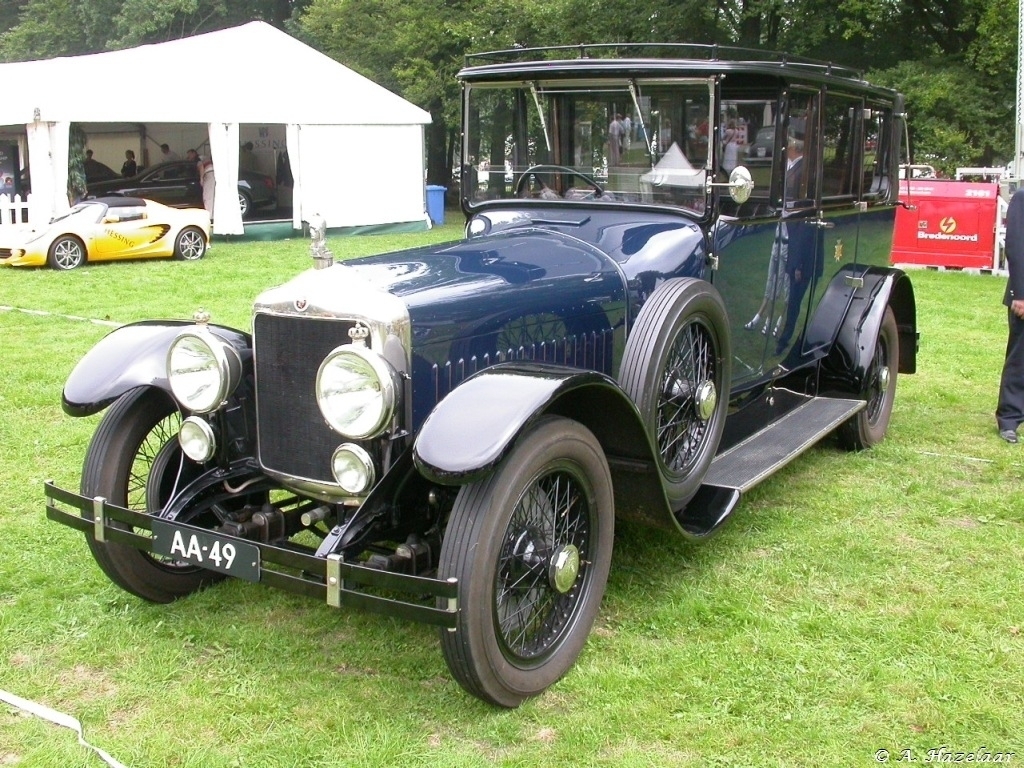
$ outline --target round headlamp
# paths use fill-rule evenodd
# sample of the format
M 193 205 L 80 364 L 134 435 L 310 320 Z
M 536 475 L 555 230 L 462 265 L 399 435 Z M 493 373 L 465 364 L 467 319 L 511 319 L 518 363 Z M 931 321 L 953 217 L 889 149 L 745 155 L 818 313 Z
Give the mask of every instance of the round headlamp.
M 364 346 L 346 345 L 332 351 L 321 364 L 316 377 L 316 394 L 319 407 L 328 424 L 341 435 L 353 439 L 373 438 L 381 433 L 393 416 L 397 397 L 394 371 L 382 357 Z
M 194 326 L 181 331 L 170 347 L 167 357 L 167 377 L 174 397 L 185 410 L 200 413 L 210 412 L 221 406 L 236 387 L 241 377 L 241 361 L 235 349 L 204 326 Z
M 182 421 L 178 436 L 179 443 L 186 456 L 198 463 L 205 463 L 213 457 L 216 449 L 216 440 L 211 426 L 204 420 L 195 416 L 191 416 Z
M 372 460 L 365 450 L 358 445 L 347 443 L 338 447 L 332 456 L 332 473 L 341 488 L 348 493 L 355 495 L 361 495 L 371 488 L 375 479 L 375 472 Z

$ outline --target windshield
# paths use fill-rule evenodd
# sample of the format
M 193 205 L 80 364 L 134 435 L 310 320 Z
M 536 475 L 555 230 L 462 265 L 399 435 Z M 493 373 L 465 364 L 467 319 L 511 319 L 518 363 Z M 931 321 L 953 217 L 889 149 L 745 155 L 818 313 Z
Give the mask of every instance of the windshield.
M 713 83 L 711 79 L 630 80 L 472 84 L 467 88 L 463 177 L 463 193 L 470 204 L 510 198 L 674 205 L 702 214 L 706 204 L 705 170 L 709 168 Z
M 99 221 L 105 213 L 108 207 L 105 204 L 93 201 L 84 201 L 76 204 L 67 212 L 52 219 L 51 223 L 67 220 L 79 220 L 94 223 Z

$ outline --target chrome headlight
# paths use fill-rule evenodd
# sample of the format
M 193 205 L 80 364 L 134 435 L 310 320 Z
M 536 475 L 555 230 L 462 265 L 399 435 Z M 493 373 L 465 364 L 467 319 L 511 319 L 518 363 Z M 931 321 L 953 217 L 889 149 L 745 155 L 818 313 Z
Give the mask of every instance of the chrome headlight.
M 204 463 L 208 461 L 214 456 L 216 449 L 216 440 L 212 427 L 200 417 L 190 416 L 182 421 L 178 437 L 179 443 L 183 451 L 189 458 L 198 463 Z
M 363 346 L 346 345 L 334 349 L 320 365 L 316 379 L 316 394 L 319 407 L 328 424 L 340 434 L 351 439 L 364 439 L 378 436 L 393 417 L 397 396 L 394 370 L 381 356 Z
M 375 470 L 372 460 L 365 450 L 354 444 L 347 443 L 338 447 L 332 456 L 332 473 L 341 488 L 348 493 L 355 495 L 360 495 L 368 491 L 372 486 L 375 480 Z
M 234 390 L 240 380 L 242 365 L 237 352 L 233 347 L 204 326 L 194 326 L 181 331 L 169 349 L 167 357 L 167 376 L 173 395 L 183 408 L 191 412 L 206 413 L 220 407 Z

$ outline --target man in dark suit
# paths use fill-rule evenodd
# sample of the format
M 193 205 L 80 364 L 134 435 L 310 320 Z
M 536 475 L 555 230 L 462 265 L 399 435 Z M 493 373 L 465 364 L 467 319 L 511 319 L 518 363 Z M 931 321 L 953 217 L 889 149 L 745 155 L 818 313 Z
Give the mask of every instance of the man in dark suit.
M 1004 305 L 1008 307 L 1008 339 L 1003 370 L 1001 377 L 996 417 L 1000 438 L 1013 445 L 1018 442 L 1017 428 L 1024 420 L 1024 187 L 1013 195 L 1009 204 L 1006 219 L 1005 253 L 1009 276 L 1003 300 Z

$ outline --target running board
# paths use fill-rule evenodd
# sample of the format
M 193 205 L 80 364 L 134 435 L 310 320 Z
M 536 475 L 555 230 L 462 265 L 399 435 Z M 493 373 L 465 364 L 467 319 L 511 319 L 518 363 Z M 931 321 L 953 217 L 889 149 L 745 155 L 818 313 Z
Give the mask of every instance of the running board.
M 834 431 L 837 427 L 866 406 L 864 400 L 814 397 L 753 435 L 716 456 L 697 493 L 678 515 L 678 521 L 686 532 L 697 537 L 708 535 L 725 520 L 738 503 L 741 495 L 777 471 Z

